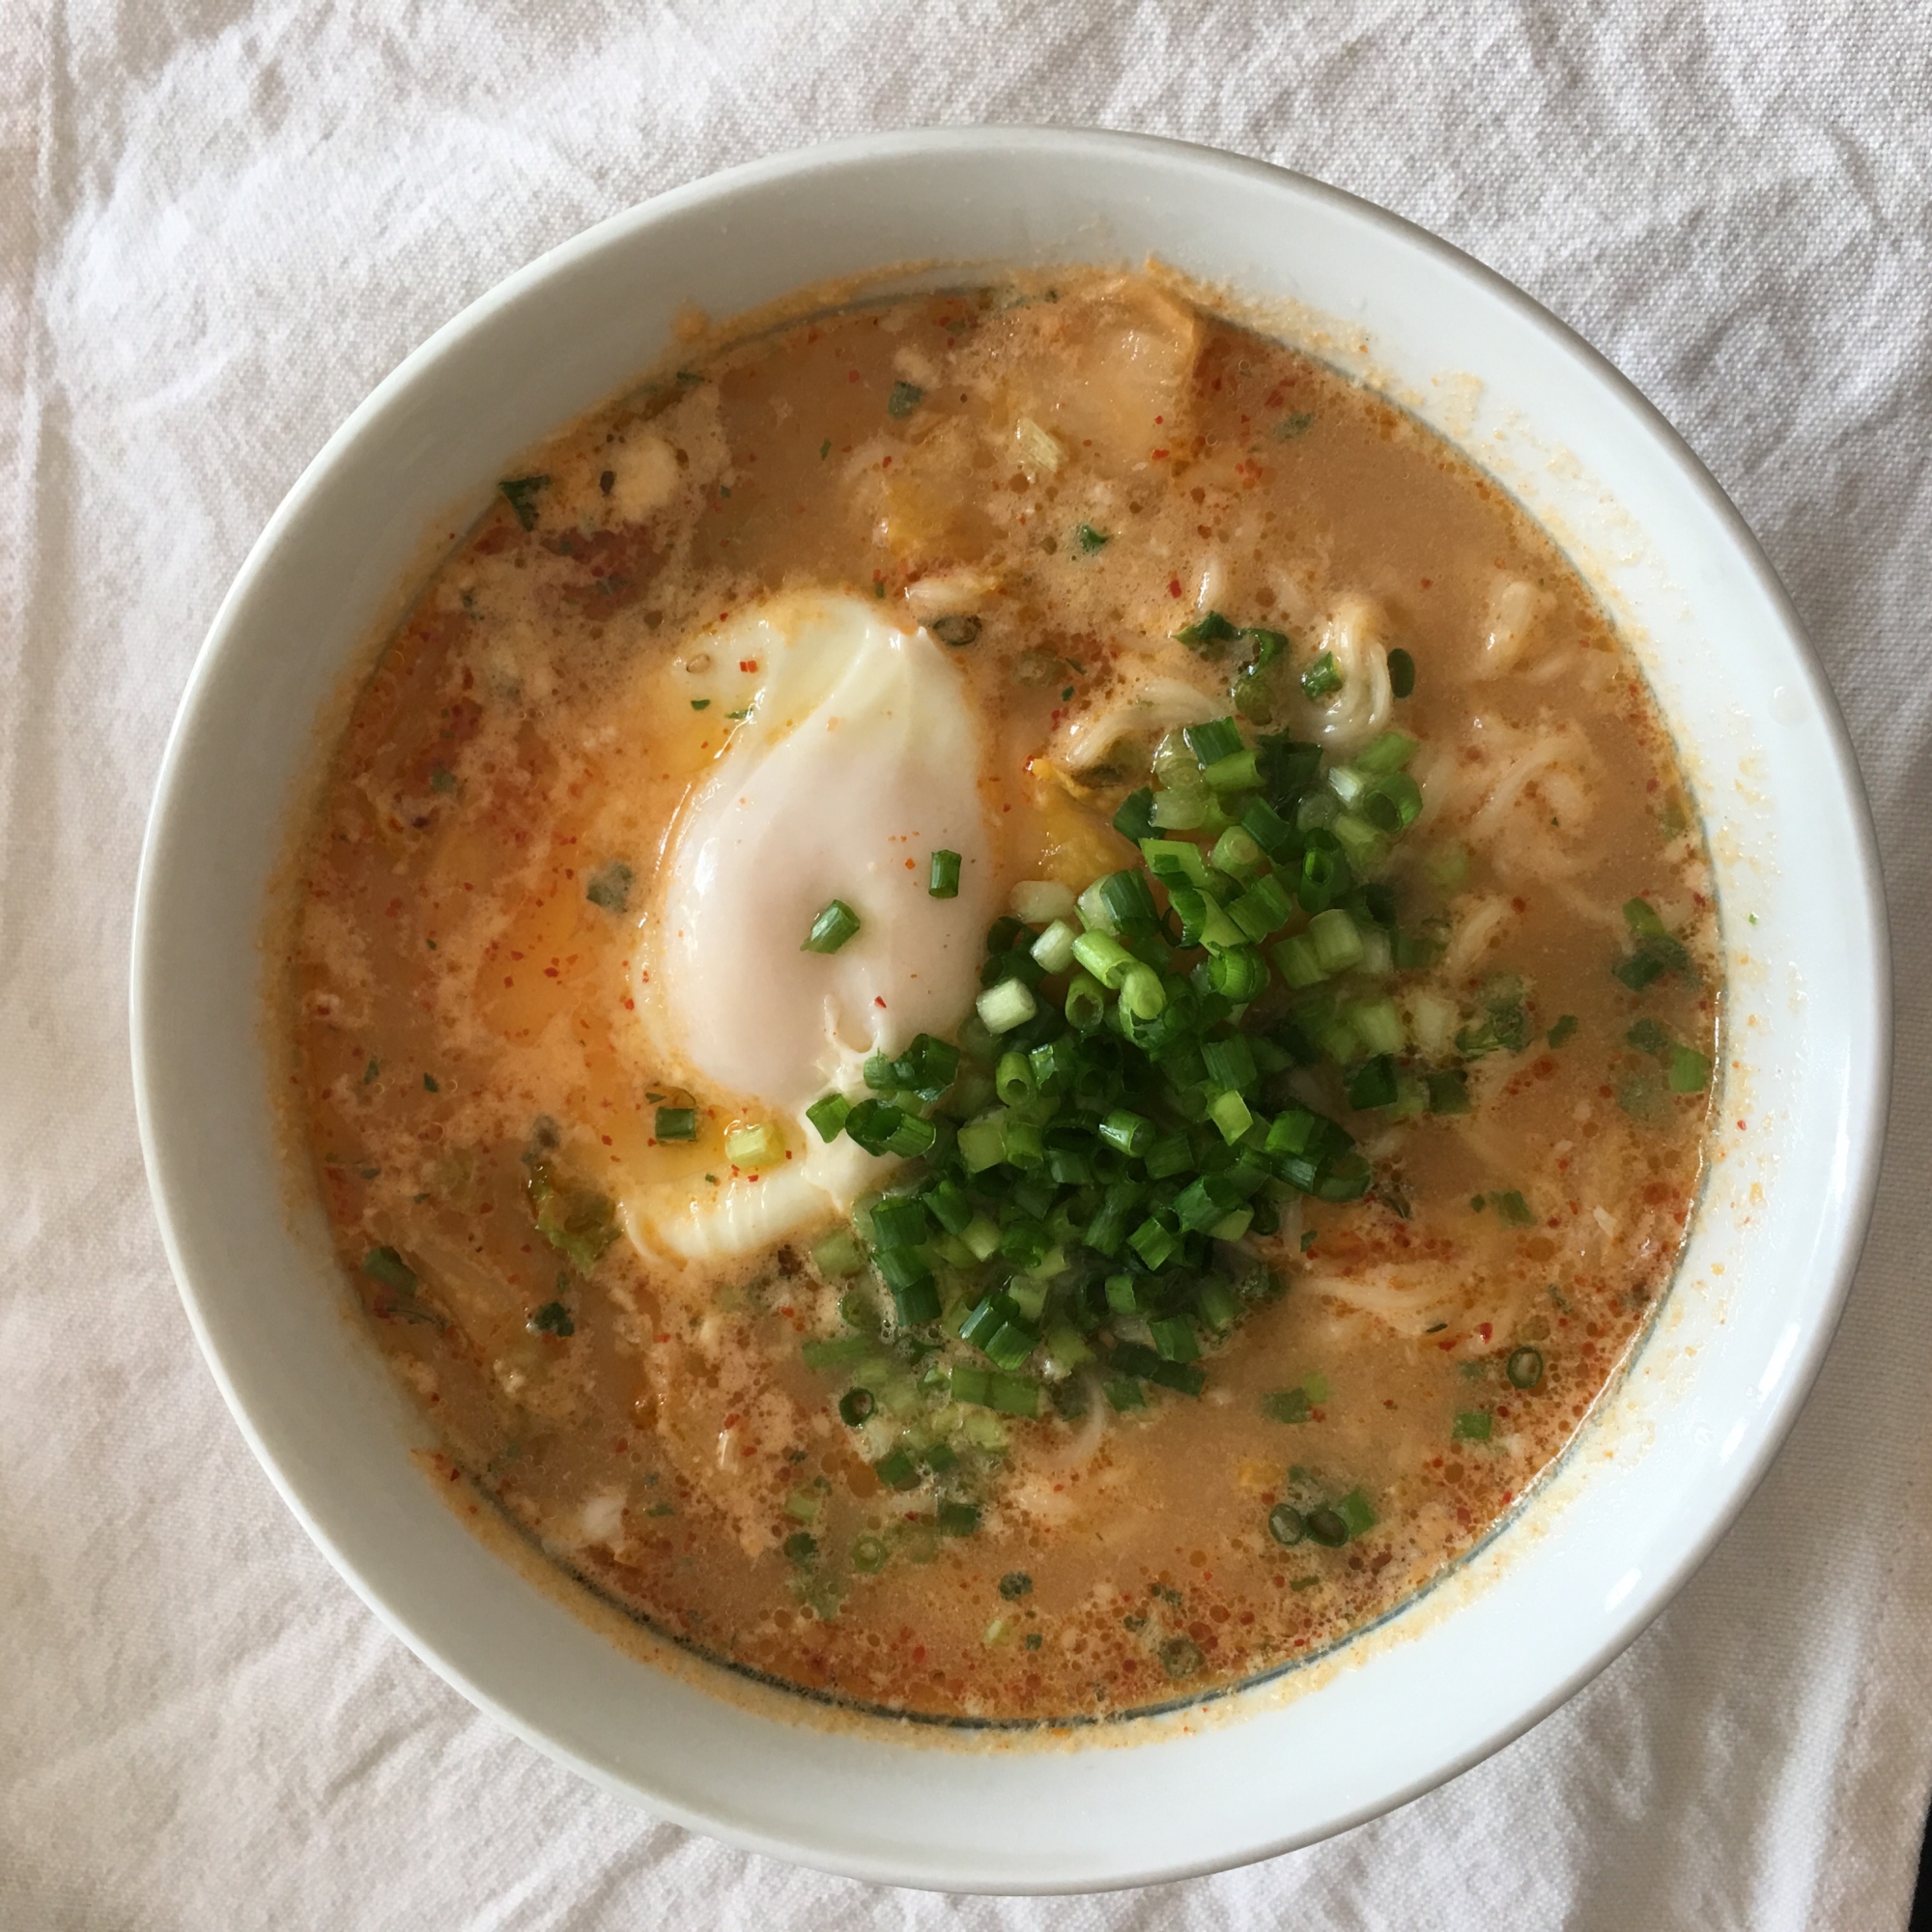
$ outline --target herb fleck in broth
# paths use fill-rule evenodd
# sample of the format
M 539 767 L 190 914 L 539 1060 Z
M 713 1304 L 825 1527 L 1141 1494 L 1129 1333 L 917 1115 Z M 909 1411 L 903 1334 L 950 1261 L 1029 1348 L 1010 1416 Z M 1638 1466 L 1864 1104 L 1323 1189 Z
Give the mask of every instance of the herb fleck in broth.
M 1698 1181 L 1721 990 L 1713 909 L 1687 793 L 1638 675 L 1575 574 L 1491 483 L 1374 394 L 1138 279 L 1080 274 L 1044 287 L 919 298 L 801 325 L 674 371 L 526 462 L 426 589 L 355 704 L 306 852 L 290 985 L 302 1119 L 342 1256 L 382 1344 L 463 1466 L 571 1566 L 668 1632 L 777 1678 L 889 1708 L 1011 1719 L 1124 1711 L 1243 1678 L 1309 1652 L 1396 1605 L 1475 1542 L 1563 1447 L 1667 1284 Z M 692 975 L 675 883 L 704 800 L 758 786 L 803 729 L 772 695 L 823 633 L 906 673 L 848 749 L 894 742 L 910 807 L 887 898 L 829 789 L 801 792 L 771 834 L 811 866 L 768 866 L 745 895 L 786 905 L 781 934 L 729 959 L 751 992 L 716 1009 L 753 1072 L 721 1085 L 710 1036 L 680 1054 L 673 998 L 725 997 Z M 755 1066 L 823 975 L 895 972 L 868 1040 L 788 1112 Z M 882 951 L 906 932 L 939 935 L 910 967 Z M 966 746 L 964 776 L 917 742 Z

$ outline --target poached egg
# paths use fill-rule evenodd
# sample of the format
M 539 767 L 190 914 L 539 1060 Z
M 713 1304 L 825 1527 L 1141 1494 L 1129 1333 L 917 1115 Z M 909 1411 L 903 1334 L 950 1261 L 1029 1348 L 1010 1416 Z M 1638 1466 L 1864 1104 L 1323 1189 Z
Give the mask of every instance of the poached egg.
M 984 798 L 986 751 L 960 668 L 925 629 L 897 627 L 874 600 L 815 591 L 776 596 L 711 628 L 687 656 L 696 708 L 718 704 L 742 715 L 715 764 L 685 799 L 671 827 L 634 960 L 632 993 L 650 1058 L 722 1118 L 778 1127 L 784 1151 L 756 1172 L 731 1169 L 716 1149 L 689 1177 L 639 1180 L 619 1205 L 628 1235 L 642 1251 L 697 1261 L 748 1252 L 850 1206 L 897 1163 L 869 1155 L 847 1138 L 823 1143 L 804 1111 L 830 1090 L 859 1098 L 867 1056 L 900 1053 L 920 1032 L 949 1035 L 970 1009 L 998 893 L 993 836 Z M 859 931 L 830 955 L 803 950 L 814 917 L 837 897 L 858 914 Z M 936 899 L 927 891 L 933 851 L 960 854 L 957 896 Z

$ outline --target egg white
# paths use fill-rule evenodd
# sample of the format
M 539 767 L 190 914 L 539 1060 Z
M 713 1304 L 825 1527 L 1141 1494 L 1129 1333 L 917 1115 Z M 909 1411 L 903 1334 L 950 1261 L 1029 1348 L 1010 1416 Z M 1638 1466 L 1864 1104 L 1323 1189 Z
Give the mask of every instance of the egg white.
M 782 1128 L 785 1157 L 757 1175 L 727 1169 L 717 1154 L 689 1179 L 639 1180 L 621 1203 L 625 1227 L 639 1248 L 696 1261 L 746 1253 L 850 1206 L 895 1166 L 843 1138 L 827 1146 L 804 1118 L 805 1109 L 831 1089 L 858 1098 L 868 1054 L 900 1052 L 920 1031 L 950 1035 L 973 1003 L 986 925 L 998 907 L 994 838 L 982 797 L 985 747 L 958 667 L 924 629 L 898 629 L 871 600 L 815 591 L 779 596 L 735 615 L 696 640 L 684 663 L 700 668 L 692 690 L 715 689 L 745 713 L 715 764 L 680 808 L 640 932 L 632 991 L 650 1059 L 705 1102 Z M 861 930 L 832 955 L 802 950 L 813 918 L 835 896 L 859 913 Z M 958 896 L 936 900 L 926 890 L 935 848 L 961 854 Z

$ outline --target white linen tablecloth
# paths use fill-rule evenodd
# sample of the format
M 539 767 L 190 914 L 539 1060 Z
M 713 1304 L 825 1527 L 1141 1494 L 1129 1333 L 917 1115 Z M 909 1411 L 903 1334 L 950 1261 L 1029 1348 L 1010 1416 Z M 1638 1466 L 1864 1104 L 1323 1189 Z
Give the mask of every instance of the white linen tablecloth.
M 0 1926 L 40 1927 L 1341 1927 L 1875 1928 L 1903 1924 L 1932 1764 L 1932 1325 L 1925 1299 L 1932 1249 L 1932 21 L 1923 6 L 1847 0 L 1607 9 L 1575 0 L 1022 4 L 1022 0 L 7 0 L 0 22 Z M 135 857 L 166 728 L 207 622 L 256 531 L 328 432 L 414 343 L 507 272 L 603 215 L 725 163 L 865 128 L 966 120 L 1096 123 L 1215 143 L 1311 172 L 1421 221 L 1513 277 L 1605 351 L 1659 403 L 1743 506 L 1822 649 L 1860 747 L 1886 849 L 1899 969 L 1899 1083 L 1887 1178 L 1863 1271 L 1812 1403 L 1742 1521 L 1669 1612 L 1597 1682 L 1520 1742 L 1440 1791 L 1328 1844 L 1218 1879 L 1081 1901 L 953 1900 L 814 1877 L 654 1823 L 577 1782 L 475 1714 L 388 1637 L 306 1541 L 246 1452 L 190 1342 L 152 1223 L 131 1121 L 124 989 Z

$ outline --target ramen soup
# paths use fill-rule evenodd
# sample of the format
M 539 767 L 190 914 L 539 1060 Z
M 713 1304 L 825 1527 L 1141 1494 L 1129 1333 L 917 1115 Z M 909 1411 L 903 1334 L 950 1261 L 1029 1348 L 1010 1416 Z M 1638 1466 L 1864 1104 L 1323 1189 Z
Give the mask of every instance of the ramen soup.
M 297 1109 L 346 1270 L 396 1372 L 432 1417 L 448 1458 L 564 1568 L 660 1631 L 741 1670 L 862 1707 L 978 1720 L 1072 1719 L 1168 1705 L 1301 1661 L 1400 1605 L 1494 1528 L 1576 1434 L 1666 1286 L 1698 1185 L 1721 996 L 1711 885 L 1690 800 L 1640 676 L 1574 570 L 1481 472 L 1375 393 L 1142 277 L 1093 273 L 855 307 L 700 352 L 526 458 L 426 585 L 356 699 L 302 852 L 289 972 Z

